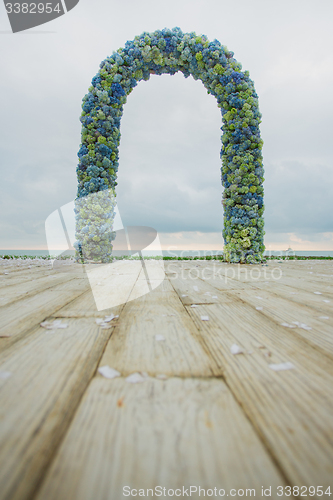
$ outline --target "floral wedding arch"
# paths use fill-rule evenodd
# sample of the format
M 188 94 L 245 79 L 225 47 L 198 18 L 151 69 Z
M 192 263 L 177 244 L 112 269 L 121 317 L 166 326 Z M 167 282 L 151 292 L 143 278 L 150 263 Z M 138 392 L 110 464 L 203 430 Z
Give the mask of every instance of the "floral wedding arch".
M 208 93 L 214 95 L 222 115 L 222 143 L 221 156 L 222 162 L 221 175 L 223 187 L 224 227 L 223 231 L 225 260 L 229 262 L 254 263 L 261 261 L 264 248 L 263 240 L 264 226 L 262 141 L 259 128 L 261 117 L 258 107 L 258 97 L 248 71 L 241 71 L 241 65 L 233 57 L 233 53 L 216 40 L 210 42 L 205 35 L 198 36 L 193 32 L 184 34 L 178 27 L 143 34 L 128 42 L 101 63 L 99 72 L 93 79 L 88 93 L 83 99 L 81 120 L 82 124 L 82 142 L 78 153 L 79 163 L 77 168 L 78 188 L 76 207 L 77 222 L 76 233 L 81 256 L 106 262 L 111 258 L 113 237 L 112 225 L 118 162 L 118 149 L 120 141 L 120 122 L 127 97 L 140 80 L 149 80 L 151 74 L 174 74 L 180 70 L 186 77 L 191 76 L 202 81 Z

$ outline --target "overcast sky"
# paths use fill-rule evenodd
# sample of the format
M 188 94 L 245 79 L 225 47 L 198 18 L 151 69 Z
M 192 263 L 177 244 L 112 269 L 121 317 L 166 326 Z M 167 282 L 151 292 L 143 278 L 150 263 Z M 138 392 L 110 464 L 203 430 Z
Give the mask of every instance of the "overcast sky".
M 1 69 L 0 92 L 1 117 L 0 126 L 1 195 L 0 220 L 0 249 L 38 249 L 46 246 L 44 223 L 50 213 L 76 197 L 76 168 L 81 128 L 79 120 L 82 100 L 103 59 L 142 32 L 178 26 L 185 32 L 196 31 L 227 46 L 255 82 L 262 116 L 261 132 L 264 142 L 266 247 L 273 249 L 333 250 L 333 165 L 332 161 L 333 71 L 333 0 L 199 0 L 98 0 L 80 0 L 79 4 L 67 14 L 45 25 L 16 34 L 11 33 L 4 6 L 0 3 L 0 47 Z M 207 94 L 201 82 L 178 75 L 151 76 L 149 82 L 141 82 L 128 98 L 121 125 L 120 159 L 117 198 L 124 225 L 144 225 L 156 228 L 165 247 L 222 249 L 222 188 L 220 179 L 221 117 L 215 98 Z

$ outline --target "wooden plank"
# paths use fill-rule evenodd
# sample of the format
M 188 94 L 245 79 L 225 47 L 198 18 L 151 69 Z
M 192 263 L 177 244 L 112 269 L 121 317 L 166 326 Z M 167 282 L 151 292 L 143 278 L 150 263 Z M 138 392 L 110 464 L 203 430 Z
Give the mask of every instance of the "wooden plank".
M 324 282 L 325 281 L 320 282 L 316 282 L 303 278 L 298 278 L 296 279 L 292 277 L 283 277 L 282 275 L 281 282 L 283 284 L 300 289 L 301 289 L 310 293 L 320 292 L 322 294 L 322 298 L 332 300 L 333 298 L 333 289 L 330 283 Z
M 97 377 L 93 381 L 85 395 L 67 435 L 44 481 L 36 500 L 57 500 L 64 498 L 74 500 L 87 500 L 96 499 L 111 500 L 123 498 L 123 486 L 128 486 L 132 489 L 145 490 L 159 486 L 171 489 L 195 487 L 224 489 L 228 496 L 231 489 L 255 489 L 257 496 L 261 495 L 261 488 L 271 486 L 274 492 L 277 486 L 285 483 L 239 406 L 222 380 L 206 380 L 173 378 L 165 381 L 150 379 L 141 384 L 131 384 L 122 379 L 107 380 Z M 191 497 L 197 499 L 199 495 L 193 491 Z
M 57 285 L 73 280 L 75 277 L 62 273 L 51 275 L 53 276 L 45 275 L 38 278 L 40 279 L 29 280 L 1 287 L 0 296 L 0 307 L 3 307 L 9 304 L 17 301 L 23 298 L 30 297 L 45 290 L 50 289 Z
M 28 270 L 30 271 L 25 270 L 20 273 L 9 275 L 4 275 L 0 276 L 0 284 L 1 288 L 6 288 L 10 289 L 11 286 L 16 285 L 27 283 L 31 281 L 35 281 L 41 278 L 49 276 L 55 274 L 52 270 L 40 269 L 37 268 L 33 269 Z
M 53 331 L 39 327 L 31 328 L 28 336 L 24 335 L 24 329 L 17 343 L 0 354 L 0 371 L 12 373 L 9 379 L 0 379 L 0 416 L 2 423 L 0 434 L 0 462 L 7 462 L 0 472 L 0 499 L 29 499 L 44 473 L 58 444 L 67 428 L 77 405 L 98 364 L 106 344 L 117 322 L 113 320 L 102 328 L 96 325 L 96 307 L 90 291 L 83 293 L 89 286 L 88 279 L 76 278 L 38 295 L 40 300 L 30 305 L 32 316 L 28 316 L 29 305 L 25 299 L 23 317 L 26 329 L 40 319 L 41 311 L 45 314 L 51 311 L 54 317 L 44 318 L 52 320 L 61 317 L 68 328 Z M 66 303 L 68 313 L 73 302 L 79 312 L 89 304 L 90 310 L 84 319 L 76 316 L 72 319 L 64 317 L 61 304 Z M 112 310 L 121 315 L 122 305 Z M 84 302 L 83 306 L 79 304 L 80 298 Z M 105 311 L 97 317 L 104 317 Z
M 85 274 L 85 270 L 84 266 L 76 263 L 67 264 L 60 261 L 59 264 L 53 263 L 53 266 L 49 265 L 40 267 L 33 267 L 30 269 L 23 269 L 15 273 L 9 273 L 8 275 L 4 275 L 4 274 L 0 276 L 0 283 L 1 283 L 7 286 L 16 285 L 25 282 L 37 280 L 41 279 L 44 277 L 55 277 L 61 275 L 66 275 L 68 274 L 72 276 L 81 277 Z
M 323 296 L 313 294 L 312 284 L 325 286 L 328 295 L 331 284 L 328 268 L 323 265 L 313 270 L 328 275 L 306 279 L 306 267 L 301 279 L 296 278 L 299 268 L 288 263 L 288 283 L 247 280 L 245 274 L 232 278 L 223 271 L 217 281 L 212 263 L 184 262 L 175 266 L 166 265 L 168 279 L 148 294 L 149 286 L 141 269 L 124 306 L 119 306 L 120 319 L 112 321 L 113 333 L 102 358 L 103 349 L 112 330 L 98 330 L 95 320 L 118 308 L 97 311 L 88 281 L 73 268 L 71 281 L 57 285 L 47 298 L 44 292 L 40 293 L 41 304 L 22 299 L 12 309 L 12 318 L 22 315 L 17 305 L 24 305 L 22 319 L 28 317 L 29 336 L 22 323 L 17 343 L 0 354 L 0 370 L 12 372 L 12 377 L 0 380 L 0 416 L 3 432 L 0 436 L 0 460 L 7 465 L 0 472 L 0 500 L 29 500 L 42 479 L 56 449 L 69 425 L 76 406 L 101 358 L 100 365 L 108 364 L 126 375 L 135 371 L 147 371 L 153 376 L 164 372 L 169 376 L 198 377 L 194 380 L 174 378 L 165 381 L 150 379 L 142 384 L 132 385 L 122 379 L 106 380 L 97 375 L 89 389 L 41 491 L 41 500 L 52 498 L 121 498 L 124 480 L 134 485 L 148 485 L 163 481 L 166 487 L 197 479 L 199 485 L 250 488 L 249 484 L 284 485 L 283 476 L 291 485 L 328 485 L 332 476 L 332 430 L 333 371 L 332 362 L 322 353 L 330 347 L 329 326 L 319 318 L 311 331 L 304 331 L 306 338 L 277 324 L 283 307 L 291 322 L 296 313 L 308 311 L 308 315 L 331 311 L 330 304 L 323 303 Z M 33 317 L 34 307 L 39 315 L 44 307 L 45 317 L 61 318 L 70 326 L 53 334 L 36 327 Z M 268 364 L 292 361 L 295 369 L 275 373 Z M 256 311 L 254 301 L 257 294 L 263 297 L 267 312 Z M 246 439 L 255 428 L 260 449 Z M 229 348 L 236 342 L 245 354 L 232 355 Z M 205 270 L 201 280 L 190 280 L 188 274 Z M 228 389 L 221 379 L 203 380 L 213 374 L 225 377 Z M 232 485 L 231 477 L 236 474 L 245 480 Z M 63 294 L 68 294 L 64 308 L 59 301 Z M 150 285 L 157 284 L 157 274 L 152 276 Z M 156 334 L 165 336 L 165 341 L 156 341 Z M 244 435 L 243 419 L 250 430 Z M 207 315 L 210 321 L 201 321 L 201 315 Z M 259 458 L 251 469 L 253 456 Z M 270 456 L 282 474 L 277 473 Z M 218 271 L 227 267 L 221 263 Z M 200 305 L 190 308 L 193 302 Z
M 109 275 L 120 275 L 118 283 L 113 283 L 115 290 L 112 290 L 110 284 L 107 280 L 105 274 L 103 277 L 109 286 L 104 286 L 101 290 L 107 288 L 107 291 L 115 292 L 117 295 L 117 303 L 122 295 L 123 304 L 141 295 L 149 292 L 149 285 L 147 281 L 144 272 L 140 266 L 135 265 L 135 274 L 133 277 L 133 269 L 125 265 L 121 266 L 121 262 L 117 262 L 110 265 Z M 112 307 L 98 311 L 96 303 L 91 288 L 91 284 L 89 283 L 90 289 L 83 295 L 71 302 L 55 314 L 59 317 L 92 317 L 100 318 L 111 313 L 116 314 L 117 306 Z M 149 272 L 150 285 L 154 286 L 159 281 L 164 278 L 164 273 L 161 267 L 161 263 L 157 261 L 150 261 L 146 264 Z M 128 290 L 126 276 L 130 274 L 130 280 L 133 288 Z M 118 290 L 121 286 L 122 291 Z
M 262 265 L 242 265 L 238 264 L 232 265 L 217 261 L 195 261 L 184 265 L 184 268 L 191 269 L 193 273 L 195 267 L 199 268 L 202 275 L 204 270 L 209 273 L 209 269 L 217 277 L 219 276 L 224 281 L 235 288 L 235 281 L 239 284 L 243 283 L 260 284 L 266 281 L 293 286 L 297 288 L 302 288 L 311 292 L 316 291 L 323 286 L 325 290 L 319 290 L 332 296 L 333 291 L 332 280 L 333 272 L 331 263 L 327 262 L 322 277 L 317 274 L 304 271 L 297 266 L 291 267 L 289 263 L 285 263 L 280 264 L 272 261 Z M 174 262 L 169 265 L 179 266 L 178 262 Z
M 87 291 L 78 297 L 72 300 L 66 305 L 59 310 L 54 313 L 53 317 L 58 318 L 75 318 L 90 317 L 101 318 L 112 313 L 114 314 L 118 314 L 119 306 L 118 307 L 106 309 L 102 311 L 98 311 L 96 305 L 90 286 L 89 286 Z
M 40 293 L 21 299 L 18 303 L 14 302 L 0 309 L 0 338 L 0 351 L 4 350 L 25 336 L 29 331 L 65 305 L 86 291 L 89 285 L 87 280 L 79 280 L 76 284 L 75 279 L 66 283 L 57 285 Z
M 96 368 L 106 343 L 111 333 L 112 324 L 109 329 L 98 328 L 93 317 L 83 319 L 68 319 L 64 321 L 69 327 L 51 332 L 41 327 L 37 328 L 26 338 L 0 355 L 0 370 L 12 373 L 8 379 L 0 379 L 0 412 L 1 416 L 0 439 L 0 500 L 18 500 L 29 499 L 42 477 L 55 449 L 67 428 L 77 405 L 89 382 Z
M 279 282 L 273 282 L 271 283 L 259 283 L 251 285 L 251 289 L 256 289 L 259 296 L 263 292 L 268 292 L 274 296 L 282 298 L 293 304 L 305 307 L 315 315 L 319 316 L 324 315 L 331 317 L 332 313 L 333 300 L 325 298 L 321 295 L 317 295 L 312 292 L 305 291 L 301 288 L 298 288 L 285 285 Z M 248 287 L 244 287 L 243 290 L 249 289 Z
M 287 323 L 291 324 L 295 321 L 299 323 L 303 323 L 312 328 L 311 330 L 297 327 L 294 333 L 300 335 L 305 339 L 313 346 L 320 349 L 327 355 L 332 356 L 333 352 L 333 338 L 332 334 L 333 320 L 332 316 L 326 316 L 332 314 L 332 307 L 330 303 L 324 302 L 325 298 L 325 294 L 318 294 L 297 288 L 287 289 L 279 281 L 275 287 L 268 283 L 258 289 L 255 283 L 251 282 L 241 290 L 230 290 L 230 295 L 239 297 L 254 307 L 263 307 L 261 314 L 266 315 L 279 325 L 282 323 Z M 220 291 L 224 291 L 224 287 L 220 287 L 220 281 L 209 277 L 207 281 Z
M 145 371 L 151 375 L 162 374 L 168 375 L 208 377 L 212 375 L 212 364 L 204 349 L 195 337 L 196 333 L 193 323 L 168 281 L 164 281 L 160 286 L 148 294 L 126 304 L 123 310 L 121 320 L 107 346 L 101 364 L 108 365 L 126 375 L 136 371 Z M 138 280 L 136 287 L 147 286 L 145 280 Z M 161 333 L 165 340 L 160 341 L 155 338 Z
M 2 280 L 6 282 L 23 280 L 27 277 L 34 275 L 44 275 L 48 273 L 52 272 L 52 265 L 50 261 L 46 261 L 45 263 L 35 265 L 31 265 L 31 267 L 27 266 L 18 266 L 14 264 L 10 266 L 0 266 L 0 281 Z
M 101 311 L 120 305 L 127 302 L 140 273 L 142 266 L 140 261 L 129 261 L 125 260 L 93 267 L 87 270 L 87 274 L 96 304 L 98 310 Z
M 322 485 L 329 486 L 333 472 L 333 445 L 330 439 L 333 432 L 332 412 L 333 408 L 333 386 L 332 365 L 317 351 L 294 335 L 294 331 L 278 327 L 238 299 L 226 302 L 222 300 L 219 304 L 203 305 L 188 310 L 197 326 L 198 331 L 211 356 L 223 372 L 226 382 L 250 419 L 278 464 L 291 484 L 300 485 Z M 277 364 L 291 361 L 296 368 L 277 373 L 270 368 L 268 364 Z M 245 354 L 233 355 L 230 349 L 233 344 L 239 345 Z M 187 283 L 179 279 L 178 289 L 182 290 Z M 200 320 L 202 315 L 209 316 L 209 321 Z M 202 281 L 202 286 L 210 287 L 209 283 Z
M 213 325 L 202 321 L 200 316 L 220 315 L 220 319 L 215 319 L 217 323 L 221 325 L 221 329 L 234 330 L 236 335 L 239 330 L 247 341 L 251 340 L 252 344 L 247 349 L 266 346 L 271 355 L 278 352 L 280 356 L 300 357 L 301 362 L 306 357 L 313 371 L 319 370 L 322 377 L 327 373 L 333 374 L 332 362 L 320 351 L 313 349 L 313 346 L 308 344 L 303 337 L 298 335 L 298 329 L 288 329 L 272 320 L 269 316 L 265 316 L 236 295 L 243 292 L 233 290 L 230 294 L 219 290 L 214 279 L 213 283 L 209 281 L 181 279 L 172 281 L 172 286 L 177 292 L 180 298 L 185 304 L 189 313 L 194 320 L 198 331 L 203 332 L 202 325 L 206 325 L 208 329 Z M 190 295 L 194 282 L 199 290 Z M 205 304 L 199 297 L 210 297 L 210 301 Z M 185 290 L 188 290 L 189 296 L 184 299 L 182 295 Z M 195 308 L 187 307 L 191 304 L 198 304 Z M 200 342 L 204 342 L 200 333 Z M 246 332 L 254 332 L 251 336 Z M 251 293 L 256 293 L 255 288 Z M 223 365 L 218 365 L 221 370 Z M 321 366 L 325 370 L 323 373 Z
M 314 310 L 303 304 L 296 303 L 266 291 L 250 290 L 252 291 L 243 290 L 241 291 L 234 291 L 233 295 L 238 297 L 243 301 L 251 305 L 254 309 L 262 308 L 257 312 L 273 320 L 277 325 L 286 324 L 295 329 L 293 333 L 305 338 L 309 344 L 316 348 L 320 348 L 323 353 L 333 358 L 333 318 Z M 294 323 L 303 324 L 304 328 Z
M 225 264 L 220 262 L 202 261 L 182 262 L 172 261 L 165 264 L 166 274 L 170 281 L 177 278 L 185 278 L 191 279 L 194 281 L 200 277 L 204 279 L 213 274 L 220 279 L 220 286 L 226 290 L 235 289 L 243 289 L 245 285 L 234 277 L 237 276 L 237 271 L 236 267 L 225 268 Z
M 197 279 L 191 279 L 191 273 L 182 274 L 184 279 L 178 281 L 169 276 L 171 283 L 175 282 L 175 286 L 179 285 L 178 293 L 185 305 L 224 302 L 232 302 L 236 296 L 249 303 L 253 308 L 263 306 L 263 311 L 256 314 L 263 314 L 271 319 L 280 327 L 281 323 L 291 323 L 295 321 L 308 325 L 312 330 L 297 327 L 293 333 L 299 335 L 305 339 L 313 346 L 320 349 L 327 355 L 332 356 L 333 352 L 333 339 L 332 332 L 333 318 L 326 315 L 333 313 L 329 306 L 323 302 L 322 295 L 306 292 L 301 292 L 298 288 L 296 292 L 281 292 L 281 285 L 273 286 L 268 282 L 259 289 L 253 282 L 243 283 L 242 288 L 231 288 L 226 290 L 226 284 L 218 273 L 209 269 L 211 268 L 202 266 Z M 294 298 L 299 294 L 304 299 Z M 218 300 L 216 295 L 217 291 L 222 292 L 218 294 Z M 184 291 L 187 297 L 183 298 Z M 290 300 L 291 295 L 295 300 Z M 211 289 L 210 284 L 216 290 Z M 326 309 L 322 304 L 327 305 Z M 194 288 L 199 290 L 194 292 Z

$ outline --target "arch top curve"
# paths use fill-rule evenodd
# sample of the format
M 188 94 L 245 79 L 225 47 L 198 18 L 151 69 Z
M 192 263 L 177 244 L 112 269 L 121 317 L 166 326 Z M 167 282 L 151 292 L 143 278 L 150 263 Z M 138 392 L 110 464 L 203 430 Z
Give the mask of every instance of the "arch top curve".
M 120 122 L 127 97 L 141 80 L 149 80 L 151 74 L 174 74 L 179 71 L 188 76 L 201 80 L 208 93 L 215 97 L 222 116 L 221 178 L 224 189 L 222 202 L 224 207 L 224 253 L 227 261 L 254 263 L 262 260 L 264 227 L 262 139 L 259 128 L 261 120 L 258 104 L 258 97 L 248 71 L 244 71 L 231 52 L 217 40 L 209 41 L 206 36 L 193 33 L 183 33 L 180 28 L 165 29 L 150 33 L 146 32 L 130 41 L 101 62 L 99 71 L 93 78 L 87 94 L 83 97 L 81 121 L 82 125 L 82 140 L 78 154 L 79 162 L 77 169 L 78 186 L 77 199 L 108 189 L 115 195 L 116 180 L 119 163 Z M 112 231 L 106 235 L 104 223 L 104 232 L 93 235 L 98 244 L 89 254 L 90 259 L 96 251 L 99 258 L 106 260 L 112 249 Z M 76 229 L 79 243 L 84 238 L 81 229 Z M 85 227 L 85 234 L 89 233 L 89 228 Z

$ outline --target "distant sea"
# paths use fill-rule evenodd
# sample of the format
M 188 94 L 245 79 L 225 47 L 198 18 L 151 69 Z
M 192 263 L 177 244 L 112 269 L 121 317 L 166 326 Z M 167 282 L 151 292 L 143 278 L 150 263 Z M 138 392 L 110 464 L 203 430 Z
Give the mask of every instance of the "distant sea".
M 212 255 L 219 255 L 223 253 L 222 251 L 200 250 L 202 251 L 176 250 L 170 251 L 163 251 L 163 256 L 168 257 L 193 257 L 197 256 L 202 257 Z M 57 251 L 39 250 L 0 250 L 0 257 L 5 255 L 18 256 L 42 257 L 58 255 Z M 289 255 L 296 255 L 298 256 L 333 257 L 333 250 L 331 251 L 289 251 Z M 265 253 L 265 255 L 271 255 L 282 256 L 287 255 L 288 252 L 284 251 L 270 251 Z M 152 251 L 143 251 L 143 256 L 154 256 L 159 253 Z M 66 255 L 74 255 L 74 251 L 66 251 Z M 117 255 L 116 251 L 114 255 Z

